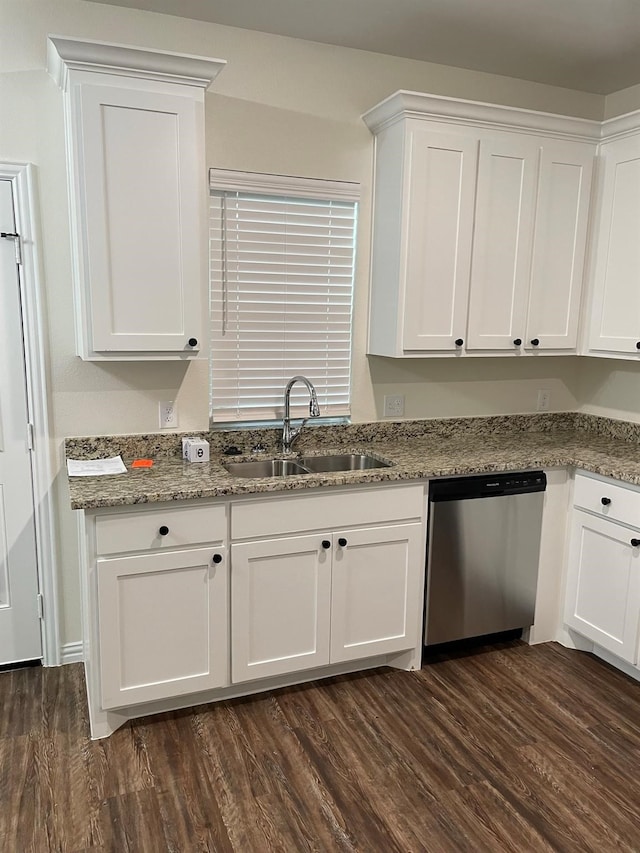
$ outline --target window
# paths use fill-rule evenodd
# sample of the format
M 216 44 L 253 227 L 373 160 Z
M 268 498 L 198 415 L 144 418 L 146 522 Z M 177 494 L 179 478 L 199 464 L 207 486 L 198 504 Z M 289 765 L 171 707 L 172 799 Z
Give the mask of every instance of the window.
M 315 385 L 322 417 L 349 416 L 352 305 L 358 184 L 255 174 L 212 169 L 210 173 L 210 312 L 211 322 L 210 415 L 213 422 L 264 421 L 282 419 L 284 387 L 290 378 L 301 373 Z M 300 383 L 292 391 L 292 412 L 296 417 L 308 415 L 308 393 Z

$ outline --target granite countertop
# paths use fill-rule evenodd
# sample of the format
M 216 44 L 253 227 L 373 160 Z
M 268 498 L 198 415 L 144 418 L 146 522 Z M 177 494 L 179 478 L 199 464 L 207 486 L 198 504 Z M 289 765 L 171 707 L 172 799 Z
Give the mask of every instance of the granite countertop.
M 122 436 L 66 439 L 66 451 L 68 458 L 98 458 L 120 453 L 129 471 L 122 475 L 68 478 L 72 510 L 224 496 L 294 491 L 320 487 L 418 480 L 436 477 L 489 472 L 572 466 L 634 484 L 640 484 L 640 425 L 572 413 L 550 415 L 512 416 L 371 424 L 306 429 L 296 453 L 367 453 L 390 463 L 392 467 L 347 472 L 297 475 L 251 479 L 231 476 L 221 465 L 230 459 L 222 454 L 222 448 L 235 443 L 245 451 L 232 461 L 281 456 L 276 450 L 278 433 L 274 430 L 200 433 L 211 442 L 211 460 L 207 463 L 186 463 L 180 458 L 180 435 Z M 151 469 L 130 469 L 130 461 L 137 456 L 148 456 L 155 460 Z M 259 442 L 266 444 L 268 451 L 254 455 L 249 450 Z

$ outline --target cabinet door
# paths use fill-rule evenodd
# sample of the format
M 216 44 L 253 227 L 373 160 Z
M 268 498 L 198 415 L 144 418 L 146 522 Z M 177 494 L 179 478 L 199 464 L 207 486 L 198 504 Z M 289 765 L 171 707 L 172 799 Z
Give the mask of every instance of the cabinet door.
M 97 560 L 101 688 L 103 709 L 116 708 L 224 686 L 228 683 L 227 669 L 228 653 L 227 569 L 224 548 L 218 547 Z M 218 563 L 213 561 L 214 553 L 224 558 Z
M 524 347 L 534 350 L 557 349 L 576 349 L 585 255 L 591 183 L 594 157 L 594 146 L 570 142 L 544 140 L 541 153 L 532 268 Z
M 640 135 L 601 145 L 602 168 L 604 173 L 599 211 L 589 347 L 590 351 L 601 351 L 640 356 L 640 238 Z
M 329 660 L 329 617 L 331 582 L 331 548 L 324 549 L 321 542 L 332 540 L 319 534 L 236 544 L 232 545 L 232 577 L 231 586 L 232 616 L 232 679 L 234 683 L 303 670 L 327 664 Z
M 535 195 L 539 145 L 535 139 L 509 134 L 481 140 L 478 173 L 475 234 L 472 261 L 467 343 L 467 350 L 514 350 L 514 340 L 524 339 L 534 221 Z
M 409 649 L 418 643 L 418 629 L 423 607 L 421 592 L 421 569 L 424 563 L 421 525 L 416 523 L 369 529 L 357 529 L 334 533 L 333 573 L 331 599 L 331 663 L 340 662 Z
M 79 167 L 75 187 L 79 202 L 80 253 L 83 270 L 80 276 L 84 355 L 121 353 L 192 354 L 199 348 L 206 282 L 205 249 L 203 242 L 204 192 L 200 133 L 200 106 L 192 91 L 170 94 L 109 85 L 82 84 L 75 90 L 77 140 Z M 199 342 L 189 346 L 190 338 Z
M 414 126 L 409 133 L 405 158 L 404 202 L 406 206 L 406 237 L 403 248 L 406 253 L 403 350 L 455 350 L 455 339 L 464 338 L 468 297 L 478 141 L 477 137 L 469 135 L 445 134 Z
M 640 535 L 627 528 L 574 509 L 573 515 L 565 610 L 565 624 L 624 660 L 635 664 L 637 659 L 638 629 L 640 618 L 640 547 L 631 546 L 631 539 Z

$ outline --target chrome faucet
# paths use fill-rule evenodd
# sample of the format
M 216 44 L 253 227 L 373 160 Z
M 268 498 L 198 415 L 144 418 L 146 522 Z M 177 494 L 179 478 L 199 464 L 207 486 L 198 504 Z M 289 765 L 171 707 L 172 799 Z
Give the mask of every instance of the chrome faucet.
M 291 390 L 294 384 L 299 381 L 305 384 L 310 394 L 309 411 L 309 417 L 314 418 L 320 417 L 320 410 L 315 389 L 312 383 L 305 377 L 301 375 L 296 375 L 287 384 L 284 395 L 285 413 L 283 421 L 282 442 L 282 449 L 284 453 L 289 453 L 293 443 L 299 435 L 308 418 L 304 418 L 297 429 L 291 428 L 290 407 L 290 398 Z

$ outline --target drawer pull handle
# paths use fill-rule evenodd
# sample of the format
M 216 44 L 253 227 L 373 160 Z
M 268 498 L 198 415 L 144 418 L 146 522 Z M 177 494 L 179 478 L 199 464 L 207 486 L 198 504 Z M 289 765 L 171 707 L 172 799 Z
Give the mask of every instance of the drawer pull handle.
M 331 547 L 331 544 L 330 540 L 323 540 L 321 544 L 323 549 L 327 550 L 328 549 Z
M 165 536 L 169 533 L 169 529 L 167 525 L 162 525 L 159 529 L 159 535 L 164 536 Z
M 630 541 L 631 546 L 634 547 L 639 547 L 640 545 L 640 539 L 636 538 L 632 538 Z
M 340 547 L 346 547 L 348 543 L 347 539 L 343 537 L 341 537 L 338 539 L 338 543 Z
M 214 564 L 218 564 L 222 562 L 223 558 L 221 554 L 217 553 L 215 555 L 214 553 L 212 560 Z
M 611 499 L 607 497 L 602 497 L 601 499 L 601 503 L 603 506 L 607 506 L 611 504 Z

